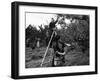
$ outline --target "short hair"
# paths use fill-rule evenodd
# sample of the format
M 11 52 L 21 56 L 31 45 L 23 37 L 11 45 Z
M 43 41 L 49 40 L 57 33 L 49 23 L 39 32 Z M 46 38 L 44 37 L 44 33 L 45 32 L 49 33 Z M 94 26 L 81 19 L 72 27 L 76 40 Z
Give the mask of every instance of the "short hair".
M 54 20 L 54 18 L 50 18 L 53 20 Z
M 55 18 L 50 18 L 53 19 Z

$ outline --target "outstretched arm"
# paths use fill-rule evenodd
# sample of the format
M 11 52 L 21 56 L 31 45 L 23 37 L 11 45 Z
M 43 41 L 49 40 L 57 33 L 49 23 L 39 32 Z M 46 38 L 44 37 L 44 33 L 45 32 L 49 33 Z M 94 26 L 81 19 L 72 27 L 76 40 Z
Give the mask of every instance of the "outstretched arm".
M 61 55 L 65 55 L 65 52 L 62 53 L 57 51 L 57 53 Z
M 55 24 L 58 22 L 59 16 L 58 16 L 55 22 Z

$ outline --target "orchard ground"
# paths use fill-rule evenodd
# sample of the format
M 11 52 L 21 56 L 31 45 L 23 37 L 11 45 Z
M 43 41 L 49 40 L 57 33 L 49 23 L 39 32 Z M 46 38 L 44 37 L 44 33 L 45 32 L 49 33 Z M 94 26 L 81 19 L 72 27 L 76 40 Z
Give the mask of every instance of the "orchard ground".
M 65 47 L 66 52 L 65 57 L 65 62 L 63 66 L 76 66 L 89 65 L 89 50 L 85 50 L 84 54 L 81 49 L 82 48 L 76 47 L 75 49 L 67 51 L 68 49 L 68 47 Z M 46 47 L 36 48 L 32 50 L 30 47 L 26 47 L 25 62 L 25 67 L 28 68 L 33 68 L 40 67 L 41 63 L 43 59 L 44 53 L 45 55 Z M 42 67 L 52 67 L 52 56 L 53 58 L 52 51 L 54 49 L 51 48 L 50 47 L 46 56 Z

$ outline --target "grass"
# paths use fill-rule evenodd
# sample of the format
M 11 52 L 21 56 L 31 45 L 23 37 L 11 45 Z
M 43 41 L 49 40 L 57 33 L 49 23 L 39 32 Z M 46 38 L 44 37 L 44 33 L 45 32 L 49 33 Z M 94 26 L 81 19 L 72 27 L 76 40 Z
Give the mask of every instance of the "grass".
M 78 49 L 73 49 L 75 50 L 71 50 L 68 52 L 66 52 L 65 58 L 65 62 L 64 66 L 74 66 L 85 65 L 89 65 L 89 54 L 88 50 L 83 53 L 83 52 Z M 44 47 L 40 47 L 42 48 L 36 48 L 32 50 L 31 48 L 26 48 L 25 61 L 25 67 L 28 68 L 33 68 L 40 67 L 40 65 L 42 61 L 46 48 Z M 53 49 L 49 48 L 48 52 L 45 58 L 43 65 L 43 67 L 52 67 L 51 62 L 53 57 L 52 54 L 52 50 Z

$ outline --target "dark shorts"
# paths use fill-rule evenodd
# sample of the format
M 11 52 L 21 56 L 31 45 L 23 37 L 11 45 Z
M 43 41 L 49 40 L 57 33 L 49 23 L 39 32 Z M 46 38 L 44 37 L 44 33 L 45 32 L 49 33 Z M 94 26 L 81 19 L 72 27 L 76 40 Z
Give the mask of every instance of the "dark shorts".
M 58 55 L 54 56 L 52 63 L 52 66 L 55 66 L 53 67 L 58 66 L 63 66 L 65 62 L 65 56 L 63 55 L 58 56 L 60 55 L 56 56 Z M 57 64 L 56 65 L 54 64 L 55 60 Z

